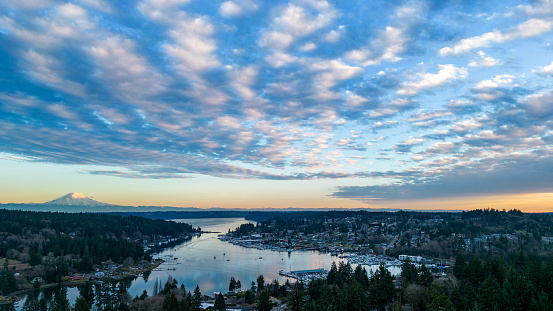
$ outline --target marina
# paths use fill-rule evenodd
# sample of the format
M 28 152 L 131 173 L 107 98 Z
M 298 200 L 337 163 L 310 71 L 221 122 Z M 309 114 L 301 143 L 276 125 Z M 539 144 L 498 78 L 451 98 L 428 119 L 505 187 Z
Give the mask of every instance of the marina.
M 326 278 L 328 274 L 328 271 L 324 269 L 308 269 L 306 270 L 302 270 L 288 271 L 281 270 L 279 271 L 279 275 L 297 280 L 307 284 L 308 283 L 313 280 L 322 278 Z

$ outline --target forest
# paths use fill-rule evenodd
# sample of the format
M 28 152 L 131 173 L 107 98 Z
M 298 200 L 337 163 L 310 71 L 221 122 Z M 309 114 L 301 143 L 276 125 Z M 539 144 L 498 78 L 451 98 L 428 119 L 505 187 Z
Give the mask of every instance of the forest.
M 145 250 L 145 244 L 188 236 L 199 230 L 187 224 L 161 220 L 154 220 L 136 216 L 123 216 L 87 213 L 64 213 L 0 210 L 0 257 L 3 261 L 3 268 L 0 274 L 0 294 L 5 295 L 18 290 L 28 288 L 33 280 L 39 276 L 45 283 L 60 283 L 64 277 L 76 272 L 89 272 L 107 262 L 114 264 L 131 264 L 150 259 L 149 255 Z M 10 261 L 18 263 L 18 272 L 15 265 L 9 270 Z
M 246 291 L 234 292 L 237 281 L 231 278 L 229 285 L 229 293 L 217 295 L 211 310 L 222 310 L 238 301 L 243 306 L 249 306 L 261 311 L 269 311 L 277 304 L 270 299 L 276 298 L 283 309 L 295 311 L 332 311 L 403 310 L 407 306 L 416 311 L 461 310 L 552 310 L 553 256 L 543 265 L 531 254 L 520 252 L 507 260 L 488 258 L 480 259 L 472 254 L 459 254 L 450 277 L 436 278 L 425 265 L 417 265 L 407 261 L 401 267 L 401 274 L 394 278 L 383 264 L 373 273 L 369 273 L 359 265 L 354 270 L 349 263 L 343 262 L 333 264 L 326 278 L 314 280 L 307 284 L 301 282 L 280 284 L 275 280 L 267 283 L 261 274 Z M 129 283 L 115 281 L 98 284 L 87 283 L 79 288 L 80 295 L 71 309 L 63 288 L 54 289 L 30 296 L 22 311 L 38 310 L 87 311 L 93 309 L 115 311 L 199 311 L 202 302 L 208 300 L 197 285 L 193 291 L 188 291 L 170 276 L 164 285 L 156 281 L 151 296 L 145 290 L 140 296 L 132 297 L 126 292 Z

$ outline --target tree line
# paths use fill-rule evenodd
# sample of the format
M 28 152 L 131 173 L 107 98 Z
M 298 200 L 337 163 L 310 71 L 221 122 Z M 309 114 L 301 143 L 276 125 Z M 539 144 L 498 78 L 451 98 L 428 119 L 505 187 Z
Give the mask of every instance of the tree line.
M 36 277 L 40 277 L 47 283 L 61 282 L 64 277 L 76 272 L 89 272 L 102 263 L 110 261 L 114 263 L 132 263 L 151 259 L 144 249 L 144 243 L 158 241 L 186 236 L 198 230 L 187 224 L 161 220 L 155 220 L 134 216 L 127 216 L 85 213 L 65 213 L 0 210 L 0 256 L 6 263 L 10 260 L 29 265 L 30 269 L 21 272 L 14 287 L 15 271 L 5 268 L 0 271 L 0 294 L 5 295 L 24 287 Z

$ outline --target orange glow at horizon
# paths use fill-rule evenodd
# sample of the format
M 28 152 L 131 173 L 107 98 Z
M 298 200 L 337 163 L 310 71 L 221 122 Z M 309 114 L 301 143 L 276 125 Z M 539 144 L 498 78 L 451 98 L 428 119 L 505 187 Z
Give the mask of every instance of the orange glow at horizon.
M 511 194 L 487 196 L 478 196 L 450 198 L 432 199 L 405 201 L 387 201 L 380 205 L 389 208 L 425 210 L 468 210 L 492 208 L 499 210 L 506 210 L 517 209 L 523 212 L 553 212 L 553 193 L 526 193 L 524 194 Z
M 515 194 L 484 196 L 458 197 L 433 199 L 382 201 L 373 201 L 366 203 L 349 199 L 326 197 L 289 197 L 276 195 L 272 197 L 234 197 L 230 196 L 223 198 L 203 197 L 194 199 L 189 202 L 194 204 L 177 203 L 173 204 L 158 204 L 177 207 L 197 207 L 203 209 L 214 207 L 219 207 L 227 209 L 261 209 L 265 208 L 278 209 L 294 208 L 311 209 L 325 208 L 338 209 L 357 209 L 361 208 L 382 209 L 427 210 L 468 210 L 492 208 L 499 210 L 506 210 L 517 209 L 523 212 L 553 212 L 553 193 L 528 193 L 524 194 Z M 127 201 L 126 205 L 148 205 L 146 204 L 130 204 Z

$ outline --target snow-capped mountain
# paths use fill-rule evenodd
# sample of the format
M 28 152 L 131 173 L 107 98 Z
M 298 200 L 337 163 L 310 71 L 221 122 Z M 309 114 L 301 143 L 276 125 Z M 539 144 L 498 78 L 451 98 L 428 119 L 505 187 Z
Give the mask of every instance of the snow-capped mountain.
M 81 193 L 74 192 L 65 195 L 54 200 L 46 202 L 43 204 L 54 205 L 60 205 L 83 206 L 88 206 L 92 207 L 99 206 L 106 206 L 111 204 L 99 202 L 94 200 L 90 197 L 88 197 Z

